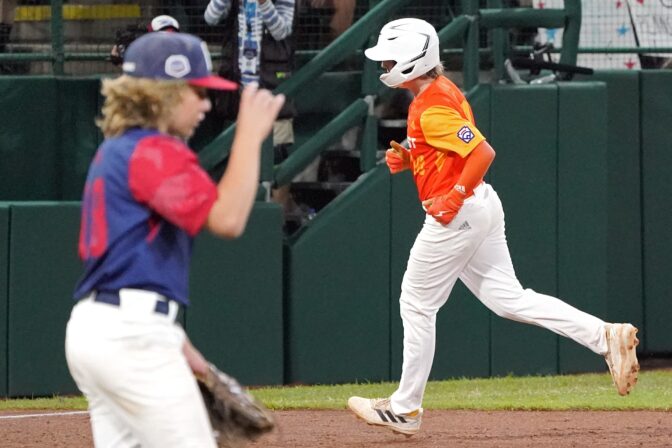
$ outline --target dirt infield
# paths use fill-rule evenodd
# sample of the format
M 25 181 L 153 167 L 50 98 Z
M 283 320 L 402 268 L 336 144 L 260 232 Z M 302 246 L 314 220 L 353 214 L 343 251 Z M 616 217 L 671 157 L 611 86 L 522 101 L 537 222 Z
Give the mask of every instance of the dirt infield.
M 672 447 L 672 412 L 639 411 L 635 412 L 555 412 L 497 411 L 492 412 L 460 411 L 428 411 L 424 417 L 422 432 L 410 438 L 367 425 L 345 411 L 288 411 L 276 412 L 281 429 L 249 446 L 257 448 L 290 448 L 383 447 L 397 448 L 430 447 L 471 447 L 504 448 L 549 447 L 558 448 L 581 447 L 599 448 L 604 447 Z M 31 416 L 39 412 L 32 411 L 22 418 L 7 418 L 21 413 L 0 412 L 0 445 L 4 448 L 32 448 L 41 447 L 64 448 L 92 447 L 88 416 L 83 414 Z

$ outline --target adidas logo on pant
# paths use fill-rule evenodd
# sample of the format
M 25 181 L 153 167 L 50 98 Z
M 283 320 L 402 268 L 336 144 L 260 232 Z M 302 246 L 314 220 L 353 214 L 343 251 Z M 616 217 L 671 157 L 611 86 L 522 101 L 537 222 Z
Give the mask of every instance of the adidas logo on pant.
M 458 229 L 459 230 L 470 230 L 471 228 L 471 227 L 468 222 L 469 221 L 465 221 Z

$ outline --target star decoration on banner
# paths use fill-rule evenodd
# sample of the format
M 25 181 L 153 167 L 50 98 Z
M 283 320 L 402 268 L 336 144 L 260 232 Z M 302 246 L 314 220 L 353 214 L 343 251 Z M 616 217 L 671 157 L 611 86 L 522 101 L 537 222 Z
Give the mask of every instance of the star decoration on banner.
M 544 9 L 545 5 L 545 3 L 543 2 L 539 2 L 538 7 L 540 9 Z
M 621 0 L 617 0 L 619 1 L 616 1 L 616 7 L 617 9 L 622 7 L 623 6 L 623 2 Z
M 631 59 L 627 59 L 629 60 L 624 63 L 628 69 L 633 69 L 634 65 L 635 67 L 635 62 Z
M 638 3 L 643 5 L 644 4 L 644 0 L 637 0 L 637 4 Z
M 555 42 L 555 40 L 557 29 L 547 29 L 546 32 L 548 41 Z
M 624 36 L 629 30 L 629 28 L 623 24 L 617 30 L 619 36 Z

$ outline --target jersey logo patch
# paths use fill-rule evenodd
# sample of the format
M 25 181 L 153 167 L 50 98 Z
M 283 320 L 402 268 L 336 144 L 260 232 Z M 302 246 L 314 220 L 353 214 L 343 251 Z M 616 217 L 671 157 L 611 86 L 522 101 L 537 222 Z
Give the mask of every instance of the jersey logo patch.
M 462 140 L 463 142 L 468 143 L 476 136 L 474 134 L 468 126 L 463 126 L 457 133 L 458 138 Z

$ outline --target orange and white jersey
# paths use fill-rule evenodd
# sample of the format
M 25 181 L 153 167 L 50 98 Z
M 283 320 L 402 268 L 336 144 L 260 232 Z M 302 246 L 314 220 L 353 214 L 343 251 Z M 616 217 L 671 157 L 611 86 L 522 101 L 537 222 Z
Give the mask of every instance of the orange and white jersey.
M 407 135 L 413 174 L 421 201 L 448 193 L 454 186 L 459 178 L 465 163 L 465 157 L 485 139 L 475 125 L 472 110 L 465 97 L 455 84 L 443 76 L 439 76 L 422 92 L 416 96 L 409 107 L 407 126 Z

